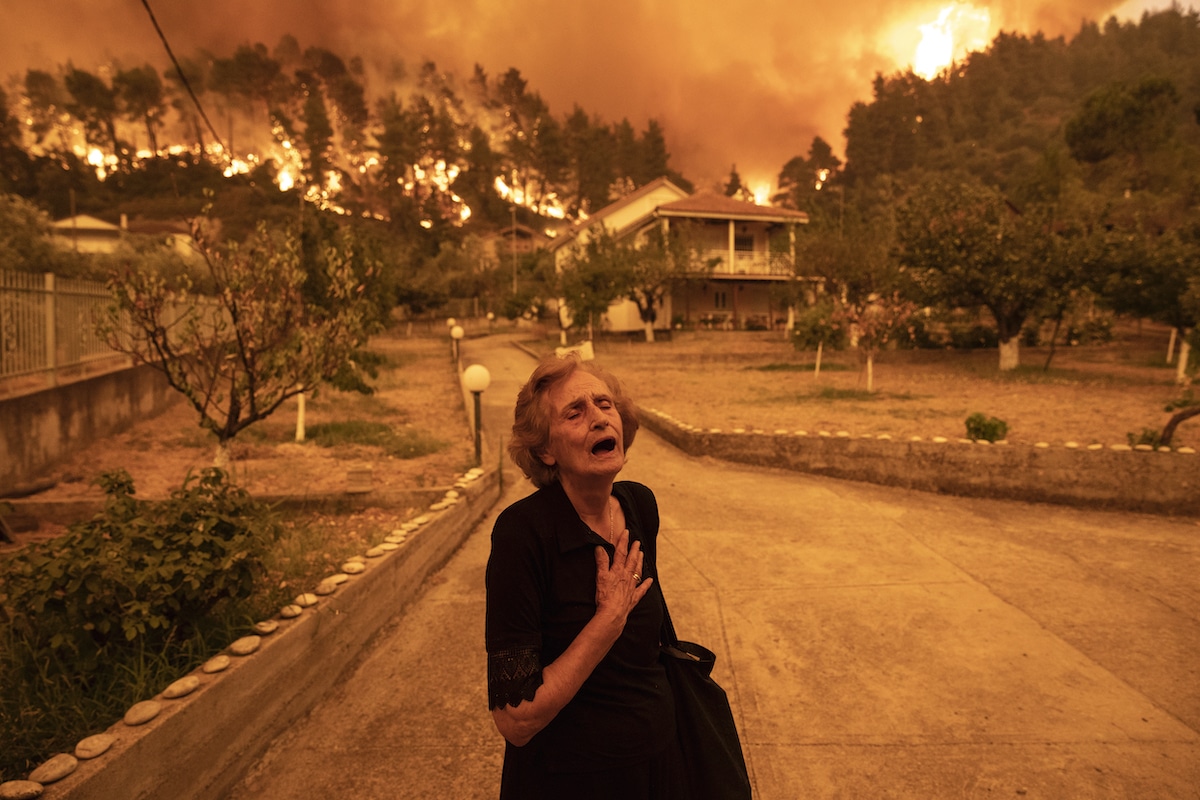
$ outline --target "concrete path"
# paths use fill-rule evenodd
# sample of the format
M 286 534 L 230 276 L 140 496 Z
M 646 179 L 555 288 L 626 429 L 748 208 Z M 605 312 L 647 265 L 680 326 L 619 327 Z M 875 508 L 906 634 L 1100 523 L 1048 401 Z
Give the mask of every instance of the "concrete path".
M 654 488 L 662 511 L 660 570 L 678 630 L 718 653 L 717 673 L 735 707 L 757 795 L 762 800 L 805 798 L 1200 798 L 1200 523 L 1187 520 L 937 496 L 689 458 L 643 432 L 623 476 Z M 493 514 L 431 583 L 428 592 L 363 651 L 361 663 L 329 699 L 272 747 L 232 795 L 235 800 L 344 796 L 359 798 L 495 798 L 503 749 L 486 710 L 483 575 Z M 485 395 L 484 420 L 492 456 L 511 419 L 512 400 L 534 362 L 498 338 L 467 343 L 465 354 L 490 368 L 494 384 Z M 527 482 L 510 480 L 500 507 L 530 491 Z

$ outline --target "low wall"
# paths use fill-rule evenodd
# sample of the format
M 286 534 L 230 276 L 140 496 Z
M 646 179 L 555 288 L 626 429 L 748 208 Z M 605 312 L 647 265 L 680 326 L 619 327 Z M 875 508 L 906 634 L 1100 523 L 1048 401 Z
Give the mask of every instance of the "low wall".
M 458 500 L 448 507 L 440 500 L 431 506 L 421 527 L 408 533 L 396 549 L 374 558 L 365 558 L 366 572 L 347 577 L 334 593 L 323 597 L 292 620 L 279 620 L 279 630 L 263 636 L 259 649 L 249 656 L 233 656 L 229 668 L 210 675 L 199 669 L 192 674 L 201 684 L 192 693 L 177 699 L 153 698 L 162 704 L 162 711 L 149 722 L 134 727 L 119 721 L 106 732 L 116 740 L 109 751 L 95 759 L 81 760 L 71 775 L 45 786 L 43 798 L 78 800 L 98 798 L 201 800 L 223 796 L 238 782 L 271 742 L 329 692 L 359 657 L 366 642 L 419 594 L 427 578 L 445 563 L 500 497 L 500 472 L 493 470 L 470 482 L 460 482 Z
M 1186 515 L 1200 515 L 1200 460 L 1192 449 L 1182 448 L 1165 452 L 1119 445 L 1068 446 L 997 444 L 939 438 L 899 440 L 873 437 L 853 437 L 846 433 L 812 435 L 798 432 L 724 431 L 702 430 L 649 409 L 642 413 L 642 424 L 681 450 L 692 455 L 945 494 L 1085 506 L 1095 508 Z
M 134 421 L 157 415 L 178 400 L 179 395 L 168 386 L 161 372 L 145 365 L 101 375 L 17 397 L 0 400 L 0 497 L 20 491 L 68 453 L 77 451 L 100 439 L 125 429 Z

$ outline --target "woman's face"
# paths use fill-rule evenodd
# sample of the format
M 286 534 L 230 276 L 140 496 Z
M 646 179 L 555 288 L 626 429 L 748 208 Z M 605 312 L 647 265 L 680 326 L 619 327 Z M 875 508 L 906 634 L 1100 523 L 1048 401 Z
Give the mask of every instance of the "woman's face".
M 605 478 L 612 480 L 625 464 L 622 421 L 609 388 L 600 378 L 582 370 L 576 370 L 567 378 L 554 385 L 544 398 L 550 413 L 549 443 L 540 456 L 544 464 L 558 466 L 560 478 L 568 481 L 589 478 Z

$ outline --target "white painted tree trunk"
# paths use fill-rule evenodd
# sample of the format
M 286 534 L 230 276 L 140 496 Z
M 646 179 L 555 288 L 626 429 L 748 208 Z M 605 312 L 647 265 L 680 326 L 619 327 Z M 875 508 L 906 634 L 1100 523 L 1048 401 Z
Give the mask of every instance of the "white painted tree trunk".
M 822 358 L 823 346 L 823 340 L 818 342 L 818 346 L 815 363 L 814 374 L 814 378 L 819 378 Z
M 1176 383 L 1180 385 L 1186 385 L 1188 381 L 1187 369 L 1190 358 L 1190 344 L 1186 337 L 1186 332 L 1179 338 L 1178 361 L 1176 368 Z
M 302 391 L 297 397 L 297 412 L 295 438 L 295 442 L 304 442 L 306 439 L 306 404 L 305 395 Z
M 999 370 L 1004 371 L 1016 369 L 1019 365 L 1019 339 L 1015 336 L 1007 341 L 1001 341 L 999 344 Z
M 231 473 L 233 461 L 230 442 L 227 441 L 218 443 L 213 466 Z
M 785 340 L 790 339 L 795 327 L 796 316 L 795 305 L 788 305 L 788 311 L 787 320 L 784 332 L 784 336 Z
M 867 393 L 873 393 L 873 353 L 868 353 L 866 363 L 867 387 Z
M 645 342 L 650 343 L 655 343 L 655 338 L 654 327 L 652 322 L 646 322 L 644 325 Z
M 1175 355 L 1175 347 L 1177 340 L 1178 328 L 1172 327 L 1170 331 L 1167 353 L 1166 363 L 1170 364 L 1174 363 Z

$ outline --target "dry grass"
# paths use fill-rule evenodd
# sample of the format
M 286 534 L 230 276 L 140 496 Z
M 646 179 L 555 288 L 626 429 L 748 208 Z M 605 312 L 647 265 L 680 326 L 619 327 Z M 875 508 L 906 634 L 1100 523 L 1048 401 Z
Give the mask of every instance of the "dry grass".
M 370 347 L 389 359 L 375 384 L 376 394 L 367 396 L 325 389 L 306 403 L 307 430 L 311 432 L 326 424 L 353 421 L 383 424 L 400 435 L 436 444 L 435 452 L 409 459 L 388 455 L 380 445 L 343 443 L 327 448 L 312 440 L 295 443 L 297 401 L 289 401 L 276 414 L 238 434 L 233 450 L 237 459 L 233 469 L 239 482 L 256 495 L 314 495 L 345 491 L 350 470 L 372 465 L 377 489 L 397 489 L 448 486 L 471 465 L 473 443 L 465 419 L 461 394 L 443 340 L 424 337 L 403 338 L 390 336 L 374 339 Z M 161 497 L 180 484 L 188 471 L 210 466 L 215 452 L 215 438 L 197 425 L 197 413 L 182 401 L 165 413 L 86 448 L 58 465 L 52 474 L 59 484 L 38 498 L 57 500 L 100 495 L 92 482 L 101 472 L 122 467 L 131 473 L 140 497 Z
M 1165 363 L 1167 335 L 1162 328 L 1121 326 L 1112 344 L 1058 349 L 1048 370 L 1043 369 L 1049 351 L 1037 347 L 1022 350 L 1023 367 L 1012 373 L 999 372 L 997 351 L 893 351 L 880 354 L 874 368 L 874 392 L 867 394 L 865 373 L 854 352 L 825 353 L 820 374 L 814 374 L 815 352 L 795 352 L 779 333 L 686 333 L 652 345 L 631 341 L 597 343 L 597 359 L 621 377 L 639 404 L 703 428 L 849 432 L 853 435 L 877 434 L 963 437 L 966 417 L 976 412 L 1008 422 L 1008 440 L 1014 443 L 1126 443 L 1127 435 L 1162 426 L 1169 416 L 1163 406 L 1181 394 L 1174 382 L 1174 368 Z M 1173 445 L 1200 443 L 1200 432 L 1182 426 Z
M 289 402 L 268 419 L 245 430 L 235 442 L 233 472 L 239 482 L 257 496 L 312 496 L 344 493 L 351 481 L 351 471 L 370 466 L 372 486 L 381 494 L 408 489 L 448 487 L 473 464 L 473 440 L 466 421 L 461 392 L 443 338 L 386 336 L 372 340 L 371 349 L 388 356 L 371 397 L 326 390 L 307 402 L 306 421 L 310 432 L 325 423 L 350 421 L 386 424 L 399 438 L 436 449 L 413 458 L 394 457 L 379 445 L 342 443 L 326 447 L 311 440 L 296 444 L 296 401 Z M 197 425 L 197 413 L 182 401 L 167 412 L 89 446 L 57 465 L 49 475 L 57 485 L 29 499 L 36 501 L 103 500 L 95 481 L 100 474 L 117 468 L 129 471 L 139 498 L 162 498 L 181 485 L 187 475 L 212 465 L 216 439 Z M 347 514 L 306 514 L 306 520 L 327 532 L 325 550 L 310 557 L 328 562 L 341 556 L 340 540 L 360 550 L 379 540 L 418 509 L 390 504 L 385 508 L 370 508 Z M 17 533 L 17 544 L 60 534 L 64 526 L 43 521 L 37 531 Z

